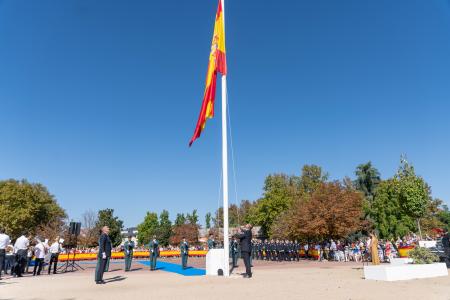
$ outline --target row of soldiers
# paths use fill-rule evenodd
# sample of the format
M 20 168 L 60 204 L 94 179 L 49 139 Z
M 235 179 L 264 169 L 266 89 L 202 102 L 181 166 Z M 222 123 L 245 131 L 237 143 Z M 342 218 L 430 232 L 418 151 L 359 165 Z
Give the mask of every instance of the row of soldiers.
M 302 247 L 297 240 L 293 241 L 285 240 L 273 240 L 273 239 L 269 241 L 267 240 L 262 241 L 260 240 L 252 240 L 252 258 L 257 260 L 280 261 L 300 261 L 300 251 Z

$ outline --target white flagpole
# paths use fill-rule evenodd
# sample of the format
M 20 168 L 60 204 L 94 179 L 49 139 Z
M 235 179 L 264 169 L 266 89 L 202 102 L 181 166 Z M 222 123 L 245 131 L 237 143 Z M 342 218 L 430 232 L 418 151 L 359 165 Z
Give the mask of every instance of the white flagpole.
M 222 159 L 223 181 L 223 203 L 224 243 L 224 263 L 225 261 L 224 270 L 224 277 L 230 277 L 229 264 L 229 239 L 228 234 L 229 230 L 228 209 L 228 164 L 227 141 L 227 86 L 226 75 L 222 75 L 222 80 L 221 84 L 222 92 Z M 221 0 L 224 27 L 225 32 L 225 0 Z

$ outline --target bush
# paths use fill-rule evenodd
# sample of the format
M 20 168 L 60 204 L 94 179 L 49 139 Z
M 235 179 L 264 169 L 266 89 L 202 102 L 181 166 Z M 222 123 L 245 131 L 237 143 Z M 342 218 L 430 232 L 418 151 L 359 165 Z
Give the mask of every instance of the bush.
M 439 262 L 439 258 L 436 254 L 432 253 L 429 249 L 420 247 L 416 247 L 416 248 L 412 250 L 409 253 L 409 257 L 414 260 L 413 261 L 414 264 L 430 264 L 435 262 Z

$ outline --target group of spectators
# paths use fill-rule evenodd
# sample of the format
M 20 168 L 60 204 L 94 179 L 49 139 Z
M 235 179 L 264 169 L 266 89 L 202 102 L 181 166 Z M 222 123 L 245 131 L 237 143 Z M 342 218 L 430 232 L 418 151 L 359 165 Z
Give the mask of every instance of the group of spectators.
M 53 273 L 56 274 L 58 259 L 59 254 L 62 252 L 61 240 L 57 237 L 51 245 L 48 240 L 37 236 L 33 238 L 24 233 L 14 241 L 0 228 L 0 280 L 3 275 L 9 274 L 15 277 L 23 277 L 23 274 L 29 273 L 29 268 L 33 261 L 33 275 L 36 276 L 40 275 L 46 262 L 48 263 L 48 274 L 50 274 L 53 266 Z
M 252 245 L 252 258 L 258 260 L 279 261 L 298 261 L 301 257 L 307 259 L 313 259 L 321 261 L 353 262 L 370 261 L 376 256 L 380 262 L 389 262 L 394 258 L 399 256 L 399 248 L 418 244 L 419 238 L 416 234 L 411 234 L 393 241 L 387 240 L 379 240 L 373 236 L 364 237 L 353 241 L 345 240 L 335 240 L 331 239 L 312 243 L 299 243 L 298 241 L 282 240 L 253 240 Z M 432 240 L 428 236 L 424 239 Z

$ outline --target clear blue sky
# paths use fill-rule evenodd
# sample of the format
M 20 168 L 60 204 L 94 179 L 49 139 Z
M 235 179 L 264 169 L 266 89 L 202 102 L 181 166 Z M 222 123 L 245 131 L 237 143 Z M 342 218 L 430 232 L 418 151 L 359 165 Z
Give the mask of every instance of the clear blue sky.
M 202 137 L 189 149 L 188 142 L 193 132 L 201 102 L 217 0 L 132 1 L 90 0 L 40 1 L 0 0 L 0 178 L 23 178 L 46 185 L 73 219 L 78 219 L 85 210 L 112 207 L 128 227 L 141 222 L 147 210 L 159 212 L 167 208 L 172 215 L 198 208 L 202 223 L 204 214 L 217 208 L 220 173 L 220 104 L 215 119 L 209 121 Z M 229 98 L 236 160 L 238 198 L 256 200 L 261 194 L 264 177 L 272 171 L 298 175 L 303 164 L 318 164 L 328 171 L 333 179 L 352 176 L 358 164 L 371 160 L 385 179 L 395 174 L 401 153 L 406 153 L 416 169 L 431 185 L 434 196 L 450 201 L 449 169 L 450 127 L 450 8 L 448 0 L 346 0 L 226 1 Z M 235 203 L 233 185 L 231 185 L 231 203 Z

